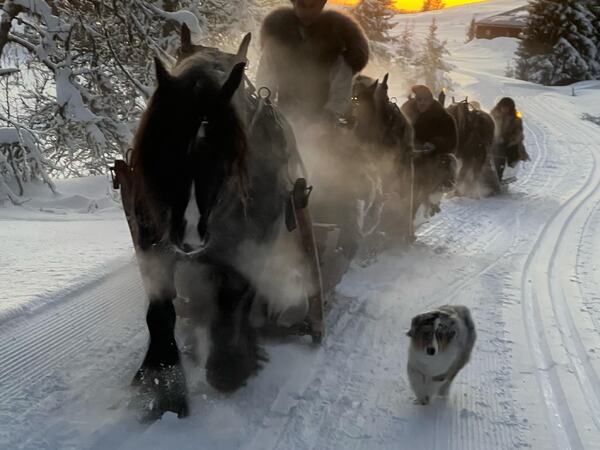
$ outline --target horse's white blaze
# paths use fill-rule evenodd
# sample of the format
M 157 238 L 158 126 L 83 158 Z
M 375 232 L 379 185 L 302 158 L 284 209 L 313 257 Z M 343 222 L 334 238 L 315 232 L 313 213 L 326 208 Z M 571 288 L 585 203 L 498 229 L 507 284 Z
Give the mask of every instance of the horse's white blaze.
M 201 214 L 198 208 L 195 193 L 195 181 L 193 181 L 190 190 L 189 201 L 184 214 L 184 218 L 186 221 L 186 225 L 182 243 L 186 244 L 194 249 L 197 249 L 202 247 L 204 243 L 198 232 L 198 225 L 201 218 Z

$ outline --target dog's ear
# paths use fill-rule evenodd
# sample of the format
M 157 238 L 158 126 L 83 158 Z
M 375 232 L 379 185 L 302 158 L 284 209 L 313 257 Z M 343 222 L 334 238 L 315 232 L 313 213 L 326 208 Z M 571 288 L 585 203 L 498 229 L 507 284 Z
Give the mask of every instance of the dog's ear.
M 437 311 L 431 311 L 433 312 L 428 312 L 420 314 L 414 317 L 411 322 L 411 329 L 407 332 L 407 336 L 411 337 L 415 337 L 419 328 L 424 325 L 428 323 L 432 323 L 439 317 L 440 313 Z
M 407 336 L 412 338 L 416 336 L 417 330 L 418 328 L 421 324 L 423 319 L 423 315 L 422 314 L 414 317 L 411 321 L 411 326 L 407 333 L 406 334 Z

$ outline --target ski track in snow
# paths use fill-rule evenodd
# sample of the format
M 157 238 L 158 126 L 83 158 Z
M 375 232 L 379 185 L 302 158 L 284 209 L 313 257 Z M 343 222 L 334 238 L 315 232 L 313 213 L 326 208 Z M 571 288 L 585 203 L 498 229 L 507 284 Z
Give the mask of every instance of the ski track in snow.
M 572 131 L 578 131 L 567 139 L 558 138 L 573 158 L 586 162 L 591 169 L 585 179 L 585 183 L 569 198 L 556 211 L 540 233 L 524 267 L 522 280 L 523 312 L 527 322 L 536 325 L 529 328 L 529 340 L 537 366 L 540 383 L 550 420 L 554 423 L 553 431 L 559 448 L 584 448 L 584 444 L 600 445 L 597 435 L 600 430 L 600 385 L 597 374 L 589 359 L 580 334 L 583 320 L 575 322 L 573 303 L 578 296 L 566 294 L 572 291 L 570 280 L 565 279 L 576 265 L 569 261 L 569 255 L 576 255 L 579 244 L 574 247 L 570 240 L 580 232 L 580 216 L 586 221 L 590 213 L 584 212 L 589 203 L 595 206 L 600 200 L 600 171 L 598 167 L 596 151 L 593 147 L 600 133 L 580 121 L 552 120 L 546 116 L 546 122 L 556 130 L 568 127 Z M 531 113 L 539 115 L 549 106 L 530 105 Z M 560 342 L 555 342 L 551 332 L 553 328 L 559 331 Z M 591 161 L 586 161 L 582 151 L 588 151 Z M 561 371 L 564 357 L 568 374 Z M 586 429 L 587 417 L 591 418 L 593 425 Z M 578 385 L 581 392 L 574 392 L 573 386 Z M 584 404 L 588 407 L 582 411 L 578 409 Z M 544 335 L 544 321 L 548 333 Z M 571 382 L 574 374 L 577 382 Z
M 327 311 L 327 337 L 319 348 L 297 339 L 266 343 L 271 362 L 243 389 L 229 396 L 216 393 L 205 384 L 203 371 L 185 362 L 193 415 L 182 421 L 169 414 L 150 426 L 140 426 L 127 406 L 131 393 L 128 384 L 144 354 L 147 339 L 144 318 L 145 299 L 137 268 L 133 263 L 56 293 L 49 303 L 26 314 L 12 314 L 0 324 L 0 449 L 234 449 L 467 449 L 600 449 L 600 273 L 598 254 L 600 247 L 600 128 L 579 119 L 581 111 L 566 88 L 548 89 L 500 77 L 499 65 L 490 73 L 480 70 L 468 54 L 487 55 L 486 43 L 454 52 L 459 65 L 454 74 L 465 94 L 489 108 L 503 95 L 513 96 L 525 117 L 526 143 L 531 159 L 505 194 L 489 199 L 452 198 L 445 201 L 441 213 L 420 229 L 418 242 L 410 249 L 387 249 L 370 267 L 354 267 L 345 277 Z M 457 377 L 448 400 L 425 407 L 415 405 L 405 374 L 408 339 L 405 335 L 413 315 L 444 303 L 466 304 L 472 310 L 479 336 L 471 362 Z M 498 5 L 515 5 L 513 0 L 499 0 Z M 600 94 L 581 92 L 600 101 Z M 492 11 L 491 1 L 481 9 Z

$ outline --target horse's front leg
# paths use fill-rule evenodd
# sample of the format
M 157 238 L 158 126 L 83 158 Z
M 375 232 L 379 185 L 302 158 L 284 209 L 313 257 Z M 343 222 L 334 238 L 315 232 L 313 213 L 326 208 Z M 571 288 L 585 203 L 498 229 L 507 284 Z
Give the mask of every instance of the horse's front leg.
M 162 254 L 153 250 L 138 252 L 138 259 L 143 282 L 149 301 L 146 319 L 150 338 L 148 350 L 143 362 L 134 379 L 134 385 L 140 386 L 140 394 L 137 405 L 143 410 L 144 420 L 154 420 L 160 418 L 164 412 L 171 411 L 184 418 L 189 413 L 185 378 L 181 364 L 179 351 L 174 336 L 176 317 L 173 301 L 176 296 L 174 280 L 175 259 L 171 256 Z
M 218 285 L 216 298 L 217 308 L 217 313 L 210 328 L 211 348 L 206 364 L 207 382 L 216 389 L 223 392 L 231 392 L 245 385 L 249 377 L 254 374 L 262 367 L 261 363 L 267 360 L 266 354 L 258 344 L 256 332 L 250 324 L 249 316 L 255 294 L 254 290 L 247 280 L 233 269 L 223 268 L 217 268 Z

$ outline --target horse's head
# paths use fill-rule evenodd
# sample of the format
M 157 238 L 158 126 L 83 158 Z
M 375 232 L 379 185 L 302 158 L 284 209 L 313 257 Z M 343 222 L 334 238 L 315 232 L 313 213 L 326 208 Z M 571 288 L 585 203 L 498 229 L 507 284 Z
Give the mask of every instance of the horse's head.
M 358 123 L 363 123 L 371 119 L 375 110 L 375 92 L 379 84 L 378 80 L 373 80 L 372 78 L 361 75 L 356 77 L 353 85 L 352 100 L 353 115 L 357 122 Z
M 203 56 L 191 55 L 180 60 L 172 72 L 167 70 L 159 60 L 155 59 L 157 86 L 137 132 L 133 155 L 134 169 L 142 179 L 142 187 L 138 192 L 152 216 L 152 225 L 158 234 L 186 253 L 199 250 L 205 246 L 209 233 L 208 227 L 210 215 L 222 194 L 226 191 L 239 194 L 241 200 L 245 200 L 245 159 L 247 148 L 247 141 L 244 129 L 231 100 L 243 81 L 245 62 L 237 62 L 225 76 Z
M 360 136 L 365 137 L 373 133 L 378 133 L 383 125 L 383 120 L 386 114 L 386 109 L 389 103 L 388 90 L 388 80 L 389 74 L 385 74 L 382 83 L 367 76 L 360 75 L 356 78 L 353 87 L 352 99 L 353 103 L 353 115 L 356 121 L 357 133 Z

